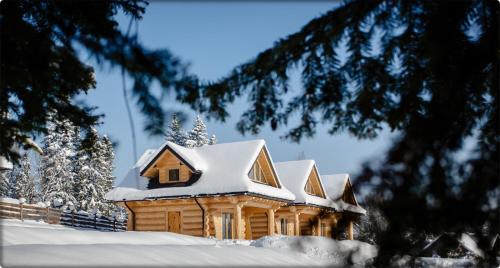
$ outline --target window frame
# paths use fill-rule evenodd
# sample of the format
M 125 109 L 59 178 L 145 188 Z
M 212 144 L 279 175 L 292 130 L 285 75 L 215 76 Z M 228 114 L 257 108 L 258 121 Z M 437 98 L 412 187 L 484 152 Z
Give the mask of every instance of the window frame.
M 321 223 L 320 226 L 320 236 L 326 236 L 326 225 L 325 223 Z
M 281 234 L 284 235 L 288 235 L 288 219 L 286 218 L 281 218 L 280 221 Z
M 180 169 L 178 168 L 176 169 L 168 169 L 169 172 L 168 173 L 169 177 L 168 175 L 168 182 L 179 182 L 180 180 Z M 172 172 L 176 172 L 177 173 L 177 177 L 176 180 L 173 180 L 172 177 Z
M 233 222 L 232 224 L 233 218 L 233 214 L 228 212 L 225 212 L 221 213 L 221 227 L 222 239 L 233 239 Z
M 316 197 L 316 193 L 314 192 L 314 188 L 310 180 L 308 179 L 305 186 L 305 192 L 311 195 L 315 195 Z
M 254 182 L 264 184 L 269 185 L 265 177 L 264 172 L 259 162 L 257 161 L 255 161 L 250 170 L 248 174 L 249 178 Z

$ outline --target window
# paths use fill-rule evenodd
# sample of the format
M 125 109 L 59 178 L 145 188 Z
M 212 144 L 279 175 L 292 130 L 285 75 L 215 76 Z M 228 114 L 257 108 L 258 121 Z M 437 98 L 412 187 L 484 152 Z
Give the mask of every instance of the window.
M 284 235 L 288 235 L 288 222 L 286 218 L 281 218 L 280 222 L 281 224 L 281 234 Z
M 169 181 L 179 181 L 179 169 L 170 169 L 169 172 Z
M 232 214 L 230 213 L 222 213 L 222 239 L 232 239 Z
M 314 196 L 314 192 L 311 181 L 309 180 L 308 180 L 305 187 L 305 191 L 310 194 L 313 194 Z
M 248 176 L 249 176 L 251 180 L 258 182 L 264 183 L 268 183 L 267 182 L 265 179 L 263 171 L 258 161 L 256 161 L 249 173 Z

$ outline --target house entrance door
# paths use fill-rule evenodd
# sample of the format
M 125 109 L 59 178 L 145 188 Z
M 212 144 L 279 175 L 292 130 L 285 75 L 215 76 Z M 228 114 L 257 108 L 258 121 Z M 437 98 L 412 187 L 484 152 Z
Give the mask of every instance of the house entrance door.
M 168 230 L 169 232 L 180 233 L 181 231 L 181 225 L 180 216 L 180 212 L 168 212 Z

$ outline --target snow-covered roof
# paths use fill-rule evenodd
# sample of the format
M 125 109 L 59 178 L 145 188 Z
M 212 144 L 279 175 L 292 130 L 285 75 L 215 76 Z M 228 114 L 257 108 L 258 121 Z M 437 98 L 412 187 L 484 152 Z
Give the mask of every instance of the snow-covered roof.
M 295 196 L 281 184 L 281 182 L 278 175 L 277 178 L 279 188 L 251 181 L 247 175 L 262 149 L 266 150 L 265 140 L 257 140 L 209 145 L 192 148 L 187 148 L 168 142 L 164 144 L 146 159 L 137 172 L 131 173 L 141 178 L 138 173 L 145 171 L 149 165 L 151 165 L 162 152 L 168 149 L 179 156 L 191 166 L 196 171 L 201 173 L 201 177 L 191 185 L 182 187 L 171 187 L 151 189 L 145 189 L 145 187 L 139 187 L 128 184 L 121 184 L 112 190 L 106 195 L 106 199 L 113 201 L 155 199 L 156 198 L 182 196 L 191 196 L 234 193 L 249 193 L 258 194 L 280 199 L 289 200 L 294 200 Z M 273 161 L 270 158 L 271 165 L 274 169 Z
M 310 173 L 316 168 L 314 160 L 300 160 L 296 161 L 279 162 L 275 163 L 276 170 L 280 178 L 283 183 L 296 197 L 293 203 L 301 203 L 317 205 L 321 206 L 332 207 L 332 201 L 329 199 L 316 196 L 309 194 L 305 191 L 305 186 L 309 177 Z M 322 187 L 321 182 L 320 183 L 320 187 Z
M 187 148 L 176 144 L 172 142 L 167 141 L 148 158 L 142 165 L 140 169 L 140 174 L 144 173 L 150 165 L 154 163 L 157 158 L 161 156 L 163 152 L 169 148 L 183 160 L 185 161 L 187 165 L 195 171 L 200 171 L 206 168 L 205 161 L 198 155 L 199 147 L 193 148 Z
M 349 174 L 339 174 L 321 175 L 323 185 L 325 189 L 327 195 L 333 200 L 337 200 L 341 198 L 345 190 L 345 188 L 349 179 Z
M 342 200 L 342 197 L 345 190 L 347 184 L 350 180 L 350 176 L 346 172 L 341 174 L 321 175 L 320 179 L 322 180 L 323 186 L 328 197 L 333 200 L 337 209 L 342 210 L 349 211 L 357 213 L 365 214 L 366 210 L 360 206 L 347 203 Z M 355 201 L 356 199 L 355 195 L 354 197 Z
M 9 161 L 3 156 L 0 155 L 0 171 L 3 170 L 12 170 L 13 168 L 13 164 Z
M 117 183 L 116 187 L 126 187 L 140 189 L 147 189 L 148 179 L 139 175 L 140 173 L 140 168 L 153 157 L 157 150 L 155 149 L 147 149 L 138 160 L 134 165 L 127 173 L 125 177 L 123 178 L 121 182 Z

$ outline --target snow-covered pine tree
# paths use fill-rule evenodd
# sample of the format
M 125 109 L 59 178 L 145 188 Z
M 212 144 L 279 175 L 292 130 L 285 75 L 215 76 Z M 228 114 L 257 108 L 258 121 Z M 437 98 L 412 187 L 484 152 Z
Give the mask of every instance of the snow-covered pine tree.
M 88 152 L 84 149 L 91 146 L 84 146 L 83 143 L 90 142 L 94 142 L 89 140 L 83 140 L 82 138 L 81 131 L 79 127 L 75 126 L 72 138 L 74 149 L 74 153 L 71 158 L 72 160 L 72 166 L 74 175 L 73 194 L 75 198 L 74 206 L 79 210 L 81 206 L 80 202 L 79 195 L 81 189 L 82 183 L 80 183 L 80 174 L 82 167 L 88 163 L 86 161 Z
M 17 198 L 21 198 L 21 197 L 25 198 L 28 203 L 32 203 L 36 200 L 37 196 L 36 188 L 35 183 L 35 178 L 34 178 L 29 157 L 27 153 L 24 153 L 18 166 L 18 170 L 15 174 L 16 178 L 15 179 L 15 185 L 13 185 L 13 190 L 12 197 Z
M 172 118 L 171 122 L 167 130 L 166 136 L 166 140 L 182 146 L 186 146 L 187 135 L 185 131 L 182 127 L 175 113 L 172 117 Z
M 102 186 L 100 189 L 102 189 L 102 192 L 97 194 L 100 196 L 101 200 L 100 210 L 104 215 L 111 216 L 116 209 L 115 205 L 111 203 L 106 203 L 104 197 L 107 192 L 111 190 L 115 178 L 113 175 L 114 165 L 114 161 L 115 155 L 113 145 L 110 139 L 105 134 L 102 138 L 102 142 L 103 148 L 102 153 L 102 157 L 104 161 L 104 164 L 102 172 L 103 177 Z
M 186 147 L 199 147 L 204 145 L 209 144 L 210 141 L 208 137 L 207 130 L 206 126 L 202 119 L 200 115 L 198 115 L 194 123 L 193 129 L 189 132 L 188 139 L 186 142 Z
M 10 170 L 4 170 L 0 171 L 0 197 L 6 197 L 10 196 L 10 179 L 12 171 Z
M 215 134 L 212 134 L 211 139 L 210 137 L 209 145 L 213 145 L 217 143 L 217 139 Z
M 74 154 L 74 145 L 72 139 L 74 128 L 69 121 L 58 121 L 53 114 L 48 123 L 48 133 L 44 136 L 43 143 L 43 149 L 44 153 L 42 157 L 40 166 L 41 174 L 42 194 L 43 200 L 53 202 L 56 198 L 61 198 L 64 203 L 71 202 L 75 203 L 74 190 L 74 173 L 72 165 L 72 157 Z
M 102 197 L 104 176 L 103 175 L 103 170 L 106 164 L 105 163 L 103 155 L 104 147 L 100 138 L 99 137 L 96 129 L 92 128 L 87 134 L 86 140 L 91 140 L 93 144 L 91 148 L 83 146 L 80 144 L 77 155 L 78 157 L 77 162 L 79 166 L 78 172 L 76 175 L 76 183 L 75 188 L 78 192 L 76 196 L 79 209 L 89 212 L 100 207 L 103 200 Z

